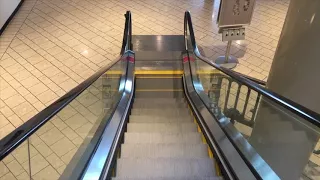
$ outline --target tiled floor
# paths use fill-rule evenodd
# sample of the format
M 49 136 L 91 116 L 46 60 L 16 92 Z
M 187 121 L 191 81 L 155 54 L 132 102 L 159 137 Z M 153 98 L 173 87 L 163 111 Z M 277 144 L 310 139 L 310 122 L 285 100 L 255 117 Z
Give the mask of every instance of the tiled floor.
M 113 99 L 116 91 L 107 91 L 105 87 L 109 87 L 109 90 L 118 88 L 117 83 L 105 84 L 107 75 L 98 80 L 43 126 L 34 134 L 30 137 L 30 151 L 31 175 L 34 180 L 53 179 L 58 179 L 60 176 L 67 177 L 63 174 L 66 167 L 68 167 L 69 171 L 74 167 L 72 165 L 68 166 L 71 161 L 75 164 L 80 161 L 82 162 L 87 160 L 82 160 L 82 154 L 77 154 L 80 147 L 84 149 L 90 145 L 91 141 L 90 137 L 93 137 L 102 119 L 102 114 L 111 114 L 114 104 L 116 104 Z M 0 179 L 27 179 L 29 172 L 28 143 L 26 141 L 11 153 L 4 160 L 0 162 Z M 113 77 L 112 79 L 114 83 L 120 80 Z M 76 172 L 80 172 L 79 168 Z
M 132 10 L 133 26 L 133 34 L 183 34 L 183 16 L 185 10 L 191 10 L 198 45 L 204 50 L 205 55 L 213 59 L 225 53 L 226 45 L 221 40 L 215 20 L 217 13 L 219 1 L 195 0 L 166 0 L 162 1 L 148 0 L 134 0 L 130 1 L 120 0 L 25 0 L 23 5 L 0 38 L 0 139 L 91 75 L 101 67 L 111 62 L 119 54 L 124 24 L 124 14 L 126 10 Z M 247 29 L 247 40 L 234 42 L 231 51 L 233 55 L 239 57 L 240 65 L 235 69 L 242 73 L 261 79 L 266 79 L 270 68 L 288 6 L 289 0 L 257 0 L 256 6 L 251 25 Z M 37 134 L 40 138 L 39 144 L 33 144 L 36 150 L 33 158 L 44 164 L 35 166 L 39 168 L 39 173 L 33 175 L 35 179 L 42 177 L 40 171 L 43 168 L 55 178 L 56 173 L 60 173 L 65 163 L 62 156 L 66 154 L 43 154 L 40 149 L 50 147 L 60 141 L 48 142 L 40 137 L 43 137 Z M 17 166 L 18 159 L 13 158 L 0 163 L 4 170 L 0 169 L 0 179 L 15 177 L 24 177 L 28 174 L 23 161 Z M 50 158 L 62 158 L 59 165 L 50 164 Z M 63 131 L 54 125 L 45 134 L 55 130 Z M 67 120 L 62 123 L 67 127 L 75 121 Z M 73 141 L 65 134 L 60 140 Z M 77 147 L 79 141 L 75 141 L 71 150 Z M 18 169 L 14 173 L 10 167 Z M 77 133 L 78 138 L 84 139 Z M 84 122 L 80 127 L 89 122 Z

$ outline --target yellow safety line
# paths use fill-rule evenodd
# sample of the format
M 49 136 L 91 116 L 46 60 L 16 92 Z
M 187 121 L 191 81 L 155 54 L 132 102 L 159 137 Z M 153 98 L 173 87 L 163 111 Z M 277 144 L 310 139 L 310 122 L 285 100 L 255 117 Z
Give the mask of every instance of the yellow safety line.
M 174 74 L 179 75 L 183 75 L 183 70 L 136 70 L 135 73 L 137 75 L 172 75 Z M 219 74 L 224 74 L 220 71 L 215 69 L 213 70 L 197 70 L 196 73 L 202 75 Z M 121 70 L 110 70 L 105 73 L 106 74 L 112 74 L 119 75 L 123 73 L 123 71 Z
M 149 92 L 147 91 L 152 92 L 156 92 L 161 91 L 164 92 L 162 91 L 166 92 L 170 92 L 174 91 L 175 92 L 180 92 L 184 90 L 181 89 L 137 89 L 134 91 L 143 92 Z
M 135 73 L 137 75 L 141 74 L 144 75 L 148 74 L 149 75 L 153 74 L 158 75 L 166 75 L 170 74 L 168 75 L 176 74 L 181 75 L 183 74 L 183 70 L 136 70 Z
M 208 145 L 204 135 L 203 134 L 200 127 L 197 122 L 195 117 L 194 116 L 189 105 L 188 104 L 189 111 L 190 109 L 191 114 L 194 118 L 194 122 L 197 126 L 197 129 L 200 134 L 201 134 L 203 143 L 207 145 L 207 147 L 209 158 L 213 159 L 213 154 L 209 146 Z M 215 167 L 216 173 L 219 176 L 221 176 L 221 171 L 216 161 L 214 160 Z
M 174 79 L 181 78 L 181 76 L 136 76 L 136 78 L 141 79 L 168 79 L 169 78 Z

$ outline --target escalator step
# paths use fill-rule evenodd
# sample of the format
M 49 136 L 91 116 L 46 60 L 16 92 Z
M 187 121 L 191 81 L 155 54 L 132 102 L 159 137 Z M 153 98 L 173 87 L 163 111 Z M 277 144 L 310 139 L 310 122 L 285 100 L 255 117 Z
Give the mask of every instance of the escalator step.
M 140 133 L 144 132 L 151 133 L 155 132 L 164 133 L 168 133 L 187 132 L 197 132 L 197 127 L 195 123 L 128 123 L 127 128 L 127 132 L 136 132 Z
M 134 103 L 132 108 L 135 109 L 139 108 L 143 109 L 160 108 L 165 108 L 163 107 L 167 108 L 176 109 L 183 108 L 187 108 L 187 104 L 183 102 L 180 103 L 176 102 L 165 102 L 161 103 L 157 102 L 143 102 L 139 101 L 141 102 L 136 102 Z
M 124 143 L 126 144 L 139 143 L 157 143 L 155 144 L 162 143 L 179 143 L 198 144 L 202 144 L 202 141 L 201 136 L 198 132 L 182 133 L 162 134 L 164 133 L 132 133 L 126 132 L 124 136 Z
M 187 108 L 182 108 L 178 109 L 174 108 L 175 109 L 170 108 L 154 109 L 138 109 L 134 108 L 131 110 L 131 114 L 136 115 L 148 115 L 163 116 L 167 117 L 168 116 L 180 116 L 180 115 L 184 116 L 190 115 L 190 113 Z
M 184 97 L 183 91 L 164 91 L 158 90 L 160 91 L 136 91 L 135 94 L 135 98 L 151 98 L 149 99 L 156 97 L 161 98 L 165 98 L 180 99 Z
M 117 168 L 116 172 L 117 177 L 145 178 L 165 177 L 169 178 L 174 177 L 179 178 L 196 176 L 194 177 L 211 177 L 216 175 L 215 173 L 213 160 L 208 158 L 194 158 L 190 159 L 178 158 L 157 158 L 153 159 L 145 158 L 120 158 L 117 162 Z
M 157 177 L 159 178 L 154 177 L 156 178 L 127 178 L 119 177 L 115 177 L 111 179 L 114 180 L 223 180 L 223 178 L 221 177 L 186 177 L 178 178 L 180 177 L 174 178 L 176 177 L 167 178 Z
M 152 143 L 154 144 L 122 144 L 121 149 L 121 158 L 207 158 L 208 156 L 207 145 L 203 144 L 156 144 Z
M 193 117 L 189 116 L 184 116 L 173 118 L 175 117 L 159 117 L 143 115 L 130 115 L 129 122 L 132 123 L 172 123 L 189 122 L 193 122 Z
M 142 102 L 147 103 L 186 103 L 185 98 L 135 98 L 134 101 L 134 103 L 138 103 Z

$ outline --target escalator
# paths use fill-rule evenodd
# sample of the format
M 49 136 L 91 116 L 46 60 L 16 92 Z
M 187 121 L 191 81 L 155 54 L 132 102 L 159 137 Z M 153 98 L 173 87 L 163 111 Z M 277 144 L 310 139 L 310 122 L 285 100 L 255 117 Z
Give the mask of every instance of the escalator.
M 184 97 L 181 75 L 169 75 L 173 77 L 161 74 L 155 75 L 149 74 L 136 77 L 136 85 L 135 96 L 125 134 L 124 135 L 124 141 L 121 146 L 120 156 L 117 160 L 116 167 L 116 177 L 114 179 L 155 179 L 206 179 L 211 180 L 218 179 L 215 171 L 214 160 L 209 157 L 208 146 L 204 144 L 195 122 Z
M 261 135 L 255 131 L 254 126 L 259 123 L 257 117 L 261 116 L 261 107 L 273 106 L 273 116 L 281 113 L 293 115 L 295 119 L 312 131 L 304 132 L 313 137 L 319 135 L 320 119 L 319 115 L 259 85 L 259 81 L 213 64 L 210 60 L 202 57 L 196 44 L 190 14 L 186 11 L 185 18 L 184 35 L 132 35 L 131 13 L 127 11 L 126 16 L 122 49 L 119 58 L 99 71 L 15 130 L 0 141 L 1 176 L 13 179 L 84 179 L 89 180 L 102 179 L 125 180 L 211 180 L 234 179 L 248 180 L 255 179 L 290 179 L 288 175 L 273 164 L 270 154 L 279 152 L 272 148 L 270 153 L 259 149 L 268 147 Z M 283 128 L 294 126 L 283 123 Z M 294 128 L 302 131 L 300 126 L 296 124 Z

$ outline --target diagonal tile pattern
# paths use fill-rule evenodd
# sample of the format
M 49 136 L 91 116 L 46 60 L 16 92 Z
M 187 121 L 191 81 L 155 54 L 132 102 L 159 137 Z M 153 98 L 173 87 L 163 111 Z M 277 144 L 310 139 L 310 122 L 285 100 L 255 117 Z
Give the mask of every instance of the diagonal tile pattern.
M 124 22 L 123 14 L 129 9 L 133 15 L 133 34 L 183 34 L 183 15 L 185 10 L 191 10 L 197 41 L 204 54 L 213 59 L 225 53 L 226 45 L 221 40 L 215 20 L 217 13 L 219 1 L 192 0 L 169 0 L 159 1 L 135 0 L 131 1 L 117 0 L 54 0 L 25 0 L 22 6 L 0 38 L 0 139 L 6 135 L 87 78 L 101 67 L 111 62 L 119 53 L 121 45 Z M 92 87 L 92 91 L 86 91 L 31 137 L 32 166 L 36 168 L 32 172 L 33 179 L 41 179 L 45 177 L 57 179 L 66 167 L 76 150 L 82 143 L 87 134 L 96 123 L 97 116 L 101 113 L 101 96 L 95 92 L 101 90 L 97 87 Z M 257 0 L 252 23 L 247 29 L 247 40 L 234 42 L 231 49 L 232 54 L 239 58 L 240 64 L 235 70 L 262 80 L 267 78 L 288 6 L 290 0 Z M 0 163 L 0 179 L 26 179 L 29 175 L 26 156 L 26 144 L 22 144 L 17 150 Z M 64 150 L 60 146 L 65 146 Z
M 193 0 L 183 1 L 177 1 L 167 0 L 159 2 L 155 1 L 112 1 L 60 0 L 55 1 L 41 0 L 26 0 L 19 11 L 0 38 L 1 43 L 0 50 L 0 91 L 0 111 L 4 122 L 9 121 L 7 129 L 14 129 L 47 106 L 88 77 L 97 70 L 111 61 L 118 55 L 121 45 L 124 22 L 123 14 L 129 7 L 133 14 L 133 34 L 183 34 L 183 12 L 188 9 L 192 12 L 197 40 L 204 54 L 213 59 L 224 54 L 226 43 L 222 42 L 215 22 L 219 1 L 197 1 Z M 269 71 L 274 53 L 284 20 L 289 0 L 274 0 L 262 1 L 258 0 L 251 25 L 247 29 L 247 36 L 245 41 L 238 41 L 234 42 L 231 50 L 232 54 L 239 58 L 240 64 L 235 70 L 260 79 L 266 79 Z M 26 108 L 21 112 L 17 113 L 14 109 L 20 107 Z M 7 133 L 3 132 L 1 138 Z
M 70 161 L 76 162 L 81 161 L 81 156 L 74 157 L 80 147 L 83 149 L 87 147 L 88 143 L 102 120 L 102 113 L 108 113 L 108 110 L 112 110 L 116 91 L 109 91 L 112 89 L 117 89 L 118 87 L 117 83 L 109 84 L 108 75 L 105 75 L 99 79 L 61 111 L 32 135 L 30 139 L 30 154 L 31 174 L 33 179 L 58 179 L 63 173 L 65 168 L 69 165 Z M 0 178 L 19 179 L 29 179 L 29 168 L 28 147 L 27 140 L 0 163 Z M 104 89 L 105 86 L 110 87 L 109 90 Z M 111 95 L 106 97 L 104 93 L 108 93 Z M 119 78 L 118 78 L 113 82 L 119 82 Z M 111 80 L 115 80 L 113 76 Z

